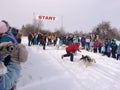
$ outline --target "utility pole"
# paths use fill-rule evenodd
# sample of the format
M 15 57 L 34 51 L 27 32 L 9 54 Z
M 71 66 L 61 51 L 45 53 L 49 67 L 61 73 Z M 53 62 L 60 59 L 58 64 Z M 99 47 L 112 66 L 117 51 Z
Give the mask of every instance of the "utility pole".
M 63 30 L 63 16 L 61 16 L 61 30 Z

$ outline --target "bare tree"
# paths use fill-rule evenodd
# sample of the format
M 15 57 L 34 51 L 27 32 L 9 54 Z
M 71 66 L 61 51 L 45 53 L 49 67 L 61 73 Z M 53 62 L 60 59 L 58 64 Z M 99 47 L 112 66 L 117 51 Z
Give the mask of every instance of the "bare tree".
M 104 39 L 107 38 L 111 39 L 115 38 L 118 39 L 120 34 L 118 34 L 118 30 L 116 28 L 112 28 L 110 24 L 110 22 L 103 22 L 101 23 L 94 28 L 92 32 L 93 32 L 100 35 L 100 37 Z

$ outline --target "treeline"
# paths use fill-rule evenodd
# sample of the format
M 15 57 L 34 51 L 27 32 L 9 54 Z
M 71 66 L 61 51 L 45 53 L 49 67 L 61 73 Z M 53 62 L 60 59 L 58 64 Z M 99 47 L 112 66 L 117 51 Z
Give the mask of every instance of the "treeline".
M 90 30 L 91 31 L 87 33 L 83 33 L 83 31 L 76 31 L 73 33 L 66 32 L 63 28 L 57 29 L 53 32 L 51 32 L 48 30 L 43 30 L 42 27 L 42 23 L 41 22 L 37 22 L 39 23 L 28 24 L 24 26 L 22 26 L 21 30 L 21 34 L 22 32 L 23 36 L 27 36 L 29 32 L 36 33 L 40 32 L 43 33 L 48 33 L 52 34 L 52 33 L 58 36 L 58 37 L 62 35 L 74 35 L 83 36 L 81 35 L 89 36 L 90 34 L 94 34 L 98 35 L 102 38 L 104 39 L 108 38 L 109 39 L 114 39 L 112 38 L 119 40 L 120 40 L 120 31 L 116 28 L 111 26 L 110 22 L 102 22 L 96 26 L 92 28 L 94 29 Z

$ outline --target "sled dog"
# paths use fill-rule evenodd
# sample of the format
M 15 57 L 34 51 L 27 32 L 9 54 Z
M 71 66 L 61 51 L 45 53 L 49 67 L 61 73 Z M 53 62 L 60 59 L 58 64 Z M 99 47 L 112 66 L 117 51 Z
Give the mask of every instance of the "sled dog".
M 89 66 L 87 65 L 93 62 L 96 63 L 96 61 L 93 57 L 92 59 L 89 55 L 81 55 L 83 56 L 79 59 L 82 60 L 83 60 L 86 67 Z

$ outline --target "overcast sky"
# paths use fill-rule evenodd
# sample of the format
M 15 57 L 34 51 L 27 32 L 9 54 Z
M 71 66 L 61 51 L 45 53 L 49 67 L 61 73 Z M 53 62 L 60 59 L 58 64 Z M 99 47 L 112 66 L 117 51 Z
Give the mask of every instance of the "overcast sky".
M 3 20 L 3 19 L 8 21 L 10 24 L 11 25 L 18 28 L 21 28 L 22 25 L 25 25 L 33 22 L 33 13 L 35 13 L 35 15 L 42 15 L 53 16 L 57 17 L 57 20 L 55 21 L 48 21 L 44 20 L 43 22 L 44 26 L 43 27 L 44 29 L 48 29 L 52 31 L 57 28 L 60 28 L 61 26 L 61 16 L 63 16 L 63 25 L 64 29 L 68 32 L 73 32 L 77 30 L 80 31 L 89 31 L 97 25 L 103 21 L 107 21 L 111 22 L 111 26 L 115 27 L 119 29 L 120 29 L 120 0 L 0 0 L 0 19 Z

